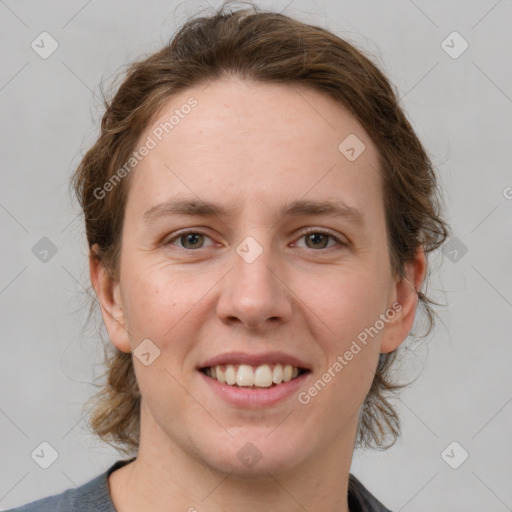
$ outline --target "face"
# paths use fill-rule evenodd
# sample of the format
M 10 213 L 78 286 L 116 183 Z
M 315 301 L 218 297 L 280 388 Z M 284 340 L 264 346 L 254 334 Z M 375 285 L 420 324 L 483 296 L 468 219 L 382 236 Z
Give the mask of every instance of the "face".
M 177 449 L 215 470 L 245 474 L 292 471 L 317 462 L 326 455 L 352 452 L 360 408 L 371 385 L 380 353 L 396 349 L 410 330 L 416 302 L 410 286 L 395 280 L 388 255 L 383 197 L 377 149 L 359 123 L 342 106 L 318 92 L 294 86 L 257 84 L 227 77 L 208 86 L 189 89 L 173 97 L 141 138 L 141 145 L 150 137 L 157 143 L 132 172 L 122 235 L 119 281 L 110 282 L 112 302 L 102 295 L 102 311 L 112 342 L 123 352 L 135 352 L 133 360 L 143 402 L 141 448 L 153 446 L 155 454 Z M 271 380 L 281 381 L 278 365 L 297 367 L 291 380 L 268 387 Z M 179 109 L 179 120 L 164 137 L 158 128 Z M 198 102 L 194 108 L 182 108 L 192 96 Z M 218 382 L 235 376 L 237 385 Z M 260 386 L 249 386 L 254 375 Z M 209 376 L 218 363 L 216 378 Z

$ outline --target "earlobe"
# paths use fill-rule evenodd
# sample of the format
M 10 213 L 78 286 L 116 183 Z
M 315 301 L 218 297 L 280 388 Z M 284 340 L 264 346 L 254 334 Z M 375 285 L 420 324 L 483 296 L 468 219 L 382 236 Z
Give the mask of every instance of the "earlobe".
M 397 349 L 405 340 L 412 329 L 419 300 L 419 292 L 426 275 L 427 263 L 425 254 L 423 248 L 419 247 L 416 252 L 414 259 L 405 264 L 405 276 L 400 280 L 396 282 L 394 293 L 394 302 L 400 305 L 400 310 L 392 320 L 387 324 L 380 348 L 380 353 L 388 353 Z
M 127 353 L 131 352 L 128 334 L 126 328 L 126 322 L 119 281 L 114 280 L 102 263 L 98 253 L 97 243 L 91 247 L 89 255 L 89 268 L 91 281 L 100 305 L 103 320 L 111 341 L 120 351 Z

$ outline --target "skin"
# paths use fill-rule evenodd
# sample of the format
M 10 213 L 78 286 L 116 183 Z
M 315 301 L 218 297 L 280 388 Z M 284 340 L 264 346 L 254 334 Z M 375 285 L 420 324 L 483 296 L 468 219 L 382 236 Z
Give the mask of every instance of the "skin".
M 136 461 L 110 474 L 109 487 L 117 511 L 221 511 L 314 510 L 318 512 L 347 511 L 347 485 L 357 429 L 358 414 L 371 385 L 380 353 L 394 351 L 410 332 L 427 263 L 421 249 L 406 267 L 406 279 L 398 280 L 390 268 L 377 149 L 360 124 L 341 106 L 321 93 L 295 86 L 253 83 L 231 76 L 209 85 L 187 89 L 171 99 L 140 140 L 144 141 L 153 127 L 194 96 L 199 104 L 133 170 L 123 225 L 119 280 L 112 279 L 91 251 L 90 273 L 111 341 L 120 351 L 131 352 L 147 337 L 160 349 L 160 356 L 147 367 L 134 357 L 135 370 L 142 396 L 140 449 Z M 403 309 L 306 405 L 298 403 L 296 394 L 274 405 L 257 410 L 229 405 L 212 392 L 195 367 L 202 361 L 231 350 L 253 353 L 280 350 L 307 361 L 312 371 L 300 391 L 308 389 L 350 346 L 353 340 L 398 301 Z M 234 214 L 226 217 L 164 216 L 148 226 L 143 223 L 143 212 L 172 197 L 197 199 L 236 207 Z M 304 215 L 285 218 L 278 213 L 283 204 L 297 199 L 340 200 L 362 212 L 361 223 L 342 217 Z M 349 134 L 355 134 L 367 147 L 352 163 L 337 148 Z M 249 265 L 235 249 L 249 235 L 264 249 L 261 255 Z M 252 442 L 263 456 L 250 468 L 241 463 L 236 453 L 248 442 Z M 302 231 L 311 227 L 334 235 L 312 245 Z M 184 227 L 207 235 L 191 242 L 173 235 Z

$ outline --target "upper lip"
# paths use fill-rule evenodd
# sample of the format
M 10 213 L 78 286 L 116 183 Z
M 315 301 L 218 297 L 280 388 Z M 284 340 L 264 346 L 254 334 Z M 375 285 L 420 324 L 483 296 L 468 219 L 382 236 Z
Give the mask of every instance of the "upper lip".
M 253 366 L 257 366 L 265 364 L 289 364 L 297 368 L 309 370 L 309 366 L 305 362 L 294 356 L 277 351 L 258 354 L 251 354 L 243 352 L 230 352 L 218 355 L 199 364 L 198 368 L 204 368 L 227 364 L 245 364 Z

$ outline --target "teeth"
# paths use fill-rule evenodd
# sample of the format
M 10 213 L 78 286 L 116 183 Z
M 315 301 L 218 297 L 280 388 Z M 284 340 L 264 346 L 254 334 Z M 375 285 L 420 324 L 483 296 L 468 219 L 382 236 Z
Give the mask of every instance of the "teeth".
M 227 365 L 225 375 L 226 384 L 230 385 L 234 385 L 236 381 L 236 372 L 233 366 L 234 365 Z
M 283 370 L 282 365 L 278 364 L 274 366 L 272 381 L 277 384 L 282 382 L 283 380 Z
M 216 372 L 216 379 L 221 383 L 225 383 L 226 381 L 226 375 L 225 371 L 222 370 L 220 366 L 219 366 L 214 367 L 214 368 Z
M 240 365 L 237 372 L 236 377 L 236 382 L 238 386 L 253 386 L 254 382 L 254 373 L 251 366 L 247 365 Z
M 273 382 L 273 373 L 268 365 L 262 365 L 258 366 L 254 372 L 254 379 L 253 384 L 258 387 L 270 387 Z
M 280 365 L 282 364 L 270 365 L 266 364 L 255 367 L 246 364 L 236 365 L 229 364 L 224 366 L 219 365 L 206 369 L 206 374 L 220 382 L 225 383 L 232 386 L 236 385 L 240 387 L 258 387 L 267 388 L 272 386 L 272 384 L 279 384 L 283 382 L 287 382 L 295 378 L 299 375 L 299 369 L 290 365 Z

